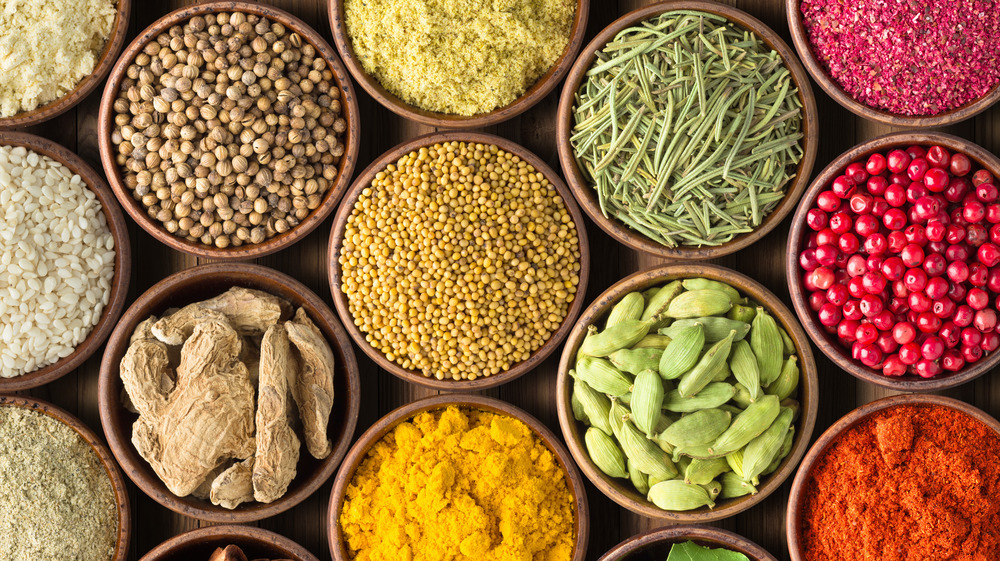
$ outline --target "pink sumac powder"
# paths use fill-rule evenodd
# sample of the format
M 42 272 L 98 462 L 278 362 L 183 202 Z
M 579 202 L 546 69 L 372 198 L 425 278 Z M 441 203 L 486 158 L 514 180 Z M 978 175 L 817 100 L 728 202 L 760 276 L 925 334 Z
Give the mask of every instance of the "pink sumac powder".
M 802 0 L 801 6 L 805 27 L 815 55 L 832 78 L 854 99 L 871 107 L 902 115 L 934 115 L 960 106 L 982 96 L 1000 82 L 1000 0 Z

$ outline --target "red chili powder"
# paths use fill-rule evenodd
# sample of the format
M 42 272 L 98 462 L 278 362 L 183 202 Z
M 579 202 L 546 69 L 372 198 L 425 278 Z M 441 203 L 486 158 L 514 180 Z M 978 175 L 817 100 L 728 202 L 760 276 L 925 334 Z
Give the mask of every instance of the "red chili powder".
M 995 561 L 1000 558 L 1000 437 L 984 423 L 957 410 L 940 406 L 895 406 L 881 410 L 839 436 L 816 463 L 806 483 L 801 524 L 804 559 L 810 561 L 960 561 Z
M 1000 2 L 991 0 L 801 0 L 801 6 L 805 27 L 815 55 L 831 77 L 854 99 L 871 107 L 902 115 L 933 115 L 958 107 L 982 96 L 1000 82 Z

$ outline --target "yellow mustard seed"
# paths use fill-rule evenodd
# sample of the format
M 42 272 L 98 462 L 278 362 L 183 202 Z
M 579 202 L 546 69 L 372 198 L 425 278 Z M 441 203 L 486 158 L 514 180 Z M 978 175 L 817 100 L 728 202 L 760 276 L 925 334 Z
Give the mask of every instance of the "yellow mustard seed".
M 497 374 L 528 358 L 559 328 L 576 296 L 580 270 L 580 247 L 575 225 L 560 195 L 547 179 L 527 162 L 492 145 L 452 142 L 422 148 L 406 155 L 376 175 L 370 187 L 363 189 L 347 222 L 341 254 L 342 283 L 356 326 L 365 334 L 367 342 L 398 365 L 438 379 L 472 379 Z

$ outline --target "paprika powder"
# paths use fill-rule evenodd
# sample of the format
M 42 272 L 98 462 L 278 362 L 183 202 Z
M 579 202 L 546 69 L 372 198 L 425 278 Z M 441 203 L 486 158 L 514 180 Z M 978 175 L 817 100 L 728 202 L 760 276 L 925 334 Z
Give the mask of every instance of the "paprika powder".
M 891 406 L 873 413 L 835 439 L 817 461 L 806 481 L 800 529 L 804 561 L 848 560 L 855 561 L 948 561 L 994 561 L 1000 558 L 1000 437 L 995 430 L 968 414 L 946 406 L 924 404 Z

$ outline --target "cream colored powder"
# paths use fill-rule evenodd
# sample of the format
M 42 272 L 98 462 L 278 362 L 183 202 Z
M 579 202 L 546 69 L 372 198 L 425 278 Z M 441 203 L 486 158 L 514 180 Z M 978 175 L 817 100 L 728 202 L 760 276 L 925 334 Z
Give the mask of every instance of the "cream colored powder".
M 1 0 L 0 5 L 0 117 L 9 117 L 21 112 L 30 110 L 63 96 L 77 85 L 81 79 L 93 72 L 100 54 L 112 30 L 116 12 L 115 0 Z
M 575 0 L 345 0 L 346 26 L 356 54 L 366 71 L 374 76 L 388 90 L 406 102 L 433 111 L 463 115 L 481 114 L 509 104 L 531 87 L 558 59 L 568 43 L 576 6 Z

